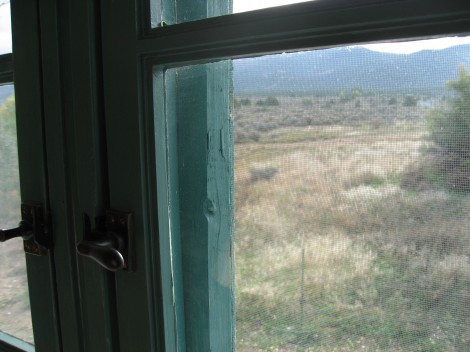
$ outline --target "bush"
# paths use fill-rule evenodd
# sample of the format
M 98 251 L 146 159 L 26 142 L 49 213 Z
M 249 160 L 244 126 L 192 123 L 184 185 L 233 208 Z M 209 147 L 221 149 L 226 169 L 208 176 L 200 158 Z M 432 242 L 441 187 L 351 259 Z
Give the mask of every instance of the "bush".
M 277 173 L 278 172 L 277 168 L 273 167 L 265 167 L 259 168 L 253 167 L 251 168 L 250 169 L 250 179 L 253 183 L 254 182 L 262 180 L 269 180 L 273 178 Z
M 236 108 L 242 107 L 241 106 L 240 100 L 239 102 L 237 99 L 234 99 L 233 103 L 233 107 Z
M 256 105 L 263 106 L 279 106 L 280 104 L 279 100 L 277 98 L 270 96 L 263 100 L 258 100 L 256 103 Z
M 448 86 L 457 93 L 457 97 L 451 102 L 450 108 L 446 110 L 440 109 L 435 109 L 428 117 L 428 124 L 430 131 L 430 138 L 437 146 L 447 153 L 456 154 L 464 159 L 470 158 L 470 76 L 464 67 L 461 67 L 458 80 L 448 82 Z
M 427 153 L 433 160 L 432 165 L 434 173 L 438 173 L 446 186 L 456 190 L 461 190 L 470 191 L 470 76 L 463 65 L 459 71 L 459 75 L 458 79 L 448 83 L 449 88 L 453 90 L 456 94 L 455 98 L 451 101 L 450 106 L 446 109 L 436 109 L 431 112 L 427 118 L 428 128 L 430 132 L 429 138 L 436 147 L 432 149 L 428 149 Z
M 280 104 L 277 98 L 273 97 L 270 96 L 265 99 L 265 105 L 268 106 L 276 106 L 280 105 Z
M 413 107 L 417 105 L 417 98 L 414 97 L 410 95 L 407 95 L 404 100 L 403 105 L 403 106 L 408 107 Z

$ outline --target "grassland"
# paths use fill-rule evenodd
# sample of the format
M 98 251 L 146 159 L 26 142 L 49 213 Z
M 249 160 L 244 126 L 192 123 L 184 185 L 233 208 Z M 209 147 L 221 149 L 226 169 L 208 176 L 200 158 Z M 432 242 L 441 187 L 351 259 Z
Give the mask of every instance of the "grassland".
M 25 257 L 22 240 L 12 240 L 0 244 L 0 261 L 1 265 L 0 276 L 0 330 L 14 336 L 29 342 L 33 342 L 33 337 L 27 283 Z M 16 137 L 16 127 L 14 111 L 14 100 L 11 96 L 0 108 L 0 160 L 1 164 L 0 173 L 0 227 L 5 228 L 17 227 L 20 216 L 20 201 L 17 148 Z
M 429 143 L 424 118 L 431 108 L 428 104 L 406 107 L 402 104 L 404 97 L 397 97 L 393 105 L 389 103 L 393 97 L 366 97 L 341 103 L 335 97 L 305 98 L 278 97 L 280 105 L 259 107 L 255 97 L 239 97 L 251 100 L 252 104 L 238 104 L 234 110 L 235 131 L 239 143 L 235 144 L 236 264 L 237 352 L 268 351 L 470 351 L 470 216 L 470 198 L 467 193 L 450 191 L 435 184 L 415 188 L 404 180 L 419 164 Z M 429 101 L 429 97 L 420 97 L 421 101 Z

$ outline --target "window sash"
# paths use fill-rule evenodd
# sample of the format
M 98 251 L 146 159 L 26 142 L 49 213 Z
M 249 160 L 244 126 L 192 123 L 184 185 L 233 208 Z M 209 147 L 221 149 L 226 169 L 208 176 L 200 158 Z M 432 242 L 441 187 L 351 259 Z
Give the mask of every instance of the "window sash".
M 137 53 L 146 57 L 151 57 L 154 64 L 183 65 L 196 61 L 205 61 L 244 57 L 278 52 L 333 47 L 333 46 L 394 40 L 412 40 L 417 38 L 470 33 L 470 2 L 462 0 L 444 2 L 437 0 L 428 1 L 418 0 L 321 0 L 286 6 L 217 17 L 159 28 L 141 30 L 135 48 Z
M 105 104 L 108 152 L 111 156 L 115 154 L 121 156 L 108 158 L 111 206 L 130 207 L 136 211 L 136 221 L 141 233 L 139 250 L 148 254 L 147 267 L 140 266 L 146 273 L 154 300 L 150 314 L 156 318 L 155 327 L 163 320 L 163 330 L 159 334 L 155 343 L 170 350 L 183 350 L 181 322 L 177 304 L 180 299 L 178 289 L 178 272 L 172 266 L 177 257 L 164 225 L 171 209 L 168 199 L 171 195 L 165 177 L 169 171 L 167 146 L 174 141 L 165 142 L 166 130 L 174 121 L 163 121 L 168 118 L 165 108 L 165 87 L 163 83 L 154 84 L 153 76 L 163 75 L 170 68 L 230 58 L 238 58 L 279 52 L 331 47 L 341 45 L 448 35 L 470 32 L 470 3 L 464 0 L 447 1 L 397 0 L 382 1 L 360 0 L 324 0 L 212 18 L 152 29 L 144 0 L 135 2 L 101 3 L 103 46 L 104 96 Z M 118 302 L 133 296 L 133 292 L 126 292 L 132 277 L 117 276 Z M 147 309 L 145 299 L 139 299 L 132 312 L 118 306 L 118 316 L 131 319 L 139 312 Z M 154 121 L 154 101 L 160 117 Z M 156 197 L 159 201 L 160 223 L 157 218 Z M 131 332 L 131 327 L 122 327 L 122 334 Z M 136 172 L 125 178 L 130 168 Z M 162 163 L 156 164 L 155 152 Z M 137 190 L 131 196 L 127 189 Z M 159 225 L 160 233 L 156 234 Z

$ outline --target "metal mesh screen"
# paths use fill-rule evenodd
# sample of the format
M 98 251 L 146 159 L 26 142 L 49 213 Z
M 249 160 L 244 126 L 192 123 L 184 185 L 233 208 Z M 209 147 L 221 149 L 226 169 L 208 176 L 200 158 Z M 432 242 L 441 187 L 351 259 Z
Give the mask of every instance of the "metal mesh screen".
M 33 344 L 33 337 L 25 257 L 22 240 L 11 240 L 0 244 L 0 262 L 2 266 L 0 273 L 0 330 Z M 0 85 L 0 161 L 1 165 L 0 172 L 0 227 L 5 229 L 17 227 L 20 216 L 20 192 L 18 162 L 15 107 L 14 90 L 13 85 Z
M 233 117 L 235 126 L 236 302 L 237 351 L 470 351 L 470 216 L 470 74 L 470 46 L 462 45 L 446 49 L 422 51 L 410 55 L 381 53 L 357 47 L 288 54 L 234 61 Z

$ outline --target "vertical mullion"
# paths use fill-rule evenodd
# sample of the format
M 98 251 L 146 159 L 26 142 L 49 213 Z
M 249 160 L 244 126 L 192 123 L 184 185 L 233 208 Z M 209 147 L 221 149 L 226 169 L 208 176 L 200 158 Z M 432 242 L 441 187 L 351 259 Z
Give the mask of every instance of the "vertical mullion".
M 188 350 L 199 351 L 234 351 L 233 255 L 232 250 L 233 218 L 233 179 L 232 124 L 229 111 L 229 102 L 231 90 L 231 73 L 229 61 L 211 64 L 186 67 L 177 70 L 176 113 L 177 138 L 178 186 L 179 203 L 178 216 L 182 255 L 184 304 L 186 343 Z
M 208 269 L 211 280 L 209 281 L 210 323 L 211 345 L 213 351 L 231 351 L 235 350 L 234 339 L 235 334 L 234 309 L 234 260 L 232 248 L 234 229 L 234 193 L 233 126 L 230 114 L 230 108 L 232 93 L 232 67 L 230 61 L 210 64 L 208 69 L 207 102 L 208 150 L 207 161 L 207 201 L 204 211 L 209 223 Z
M 111 208 L 134 212 L 135 254 L 135 272 L 116 272 L 115 281 L 119 344 L 120 351 L 159 351 L 163 345 L 162 334 L 157 329 L 157 318 L 160 302 L 154 301 L 159 298 L 158 283 L 153 282 L 158 270 L 153 264 L 158 253 L 152 253 L 151 246 L 157 235 L 152 224 L 157 215 L 150 212 L 152 208 L 149 204 L 149 195 L 156 188 L 149 181 L 149 173 L 153 172 L 153 165 L 148 165 L 149 155 L 153 155 L 153 139 L 146 126 L 153 126 L 144 120 L 145 109 L 143 105 L 145 100 L 140 59 L 135 49 L 140 26 L 136 23 L 137 11 L 135 2 L 129 1 L 113 2 L 101 1 L 102 24 L 103 79 L 107 146 L 107 162 L 109 174 L 109 200 Z
M 89 259 L 75 255 L 75 244 L 83 239 L 83 229 L 82 216 L 85 212 L 92 218 L 103 215 L 108 206 L 108 195 L 103 104 L 102 99 L 102 85 L 100 65 L 101 56 L 100 37 L 99 7 L 94 1 L 59 1 L 59 25 L 62 31 L 60 37 L 62 60 L 64 67 L 62 81 L 64 89 L 64 110 L 65 114 L 64 125 L 66 136 L 66 156 L 68 161 L 69 179 L 68 192 L 72 195 L 70 217 L 72 231 L 68 234 L 70 245 L 70 256 L 74 258 L 72 269 L 77 280 L 75 289 L 80 298 L 79 302 L 83 347 L 83 351 L 117 351 L 119 342 L 117 330 L 114 283 L 114 276 Z
M 43 203 L 48 210 L 49 206 L 46 160 L 43 105 L 41 47 L 39 17 L 39 9 L 36 1 L 11 1 L 11 8 L 14 61 L 15 94 L 18 141 L 18 149 L 21 195 L 22 201 L 34 201 Z M 54 264 L 54 250 L 50 250 L 47 256 L 38 257 L 26 254 L 26 261 L 35 346 L 37 351 L 62 351 L 62 345 L 57 303 L 56 278 Z
M 70 189 L 69 157 L 66 139 L 66 129 L 65 108 L 63 84 L 63 74 L 64 62 L 62 61 L 64 54 L 61 50 L 61 33 L 59 33 L 60 23 L 58 4 L 53 0 L 43 0 L 39 2 L 40 18 L 40 27 L 43 80 L 42 84 L 43 92 L 43 102 L 45 118 L 45 133 L 48 170 L 50 205 L 53 212 L 54 248 L 56 268 L 56 280 L 58 295 L 58 304 L 62 336 L 63 349 L 71 352 L 83 350 L 83 329 L 81 323 L 79 309 L 79 298 L 77 283 L 73 237 L 73 228 L 71 215 L 72 203 Z
M 164 324 L 165 346 L 167 351 L 186 351 L 184 313 L 183 285 L 182 281 L 181 242 L 179 236 L 179 223 L 178 219 L 179 213 L 177 139 L 175 104 L 176 94 L 176 75 L 174 70 L 166 70 L 162 67 L 155 67 L 153 77 L 153 100 L 152 104 L 154 108 L 153 116 L 155 128 L 154 134 L 155 140 L 157 199 L 159 234 L 159 248 L 161 272 L 162 301 Z

